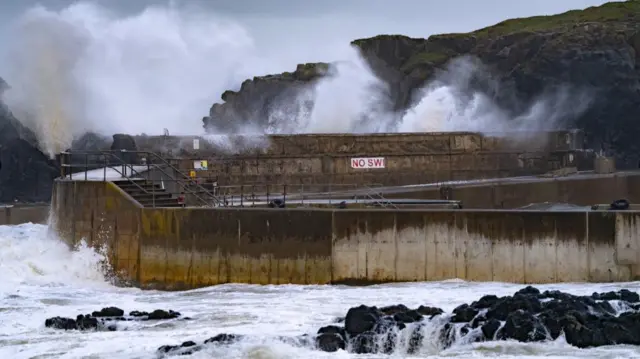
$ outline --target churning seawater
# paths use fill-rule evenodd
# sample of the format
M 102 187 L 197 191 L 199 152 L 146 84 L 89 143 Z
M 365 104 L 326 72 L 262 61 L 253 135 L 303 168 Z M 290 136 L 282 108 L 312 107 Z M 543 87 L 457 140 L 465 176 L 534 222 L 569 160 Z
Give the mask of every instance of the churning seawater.
M 391 355 L 357 355 L 344 352 L 326 353 L 278 339 L 283 336 L 295 337 L 305 333 L 314 334 L 319 327 L 329 324 L 337 317 L 344 316 L 349 307 L 364 304 L 380 306 L 399 303 L 412 307 L 423 305 L 439 307 L 448 311 L 463 303 L 475 300 L 486 294 L 509 295 L 524 286 L 501 283 L 472 283 L 460 281 L 384 285 L 365 287 L 283 285 L 279 286 L 225 285 L 183 292 L 144 291 L 113 286 L 100 272 L 102 257 L 87 247 L 72 251 L 49 233 L 47 226 L 27 224 L 16 226 L 0 226 L 0 358 L 157 358 L 156 349 L 164 344 L 179 344 L 188 340 L 200 342 L 219 333 L 248 334 L 250 338 L 228 346 L 209 347 L 190 358 L 368 358 L 409 357 L 401 352 Z M 491 342 L 468 344 L 458 343 L 445 350 L 439 350 L 434 338 L 426 337 L 422 351 L 414 356 L 423 358 L 476 357 L 507 358 L 640 358 L 640 347 L 614 346 L 591 349 L 578 349 L 570 346 L 561 338 L 554 342 L 542 343 Z M 185 321 L 161 322 L 121 322 L 115 332 L 92 332 L 64 331 L 45 328 L 44 319 L 54 316 L 74 317 L 107 306 L 116 306 L 128 311 L 134 310 L 173 309 L 193 319 Z M 595 291 L 607 291 L 625 288 L 640 292 L 640 283 L 614 284 L 568 284 L 539 286 L 540 289 L 557 289 L 575 294 L 589 294 Z

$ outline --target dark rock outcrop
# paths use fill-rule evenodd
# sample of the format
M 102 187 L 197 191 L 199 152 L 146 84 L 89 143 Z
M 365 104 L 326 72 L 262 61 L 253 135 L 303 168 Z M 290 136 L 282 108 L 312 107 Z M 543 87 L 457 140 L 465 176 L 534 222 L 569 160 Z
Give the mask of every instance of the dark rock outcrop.
M 186 319 L 190 318 L 183 318 L 180 313 L 170 310 L 167 311 L 159 309 L 151 312 L 136 311 L 132 311 L 126 316 L 125 311 L 116 307 L 107 307 L 97 311 L 95 311 L 90 314 L 80 314 L 75 319 L 57 316 L 45 320 L 45 327 L 56 329 L 69 330 L 101 330 L 116 331 L 118 328 L 116 323 L 120 321 L 141 321 L 164 320 L 170 320 L 179 318 Z
M 53 180 L 60 173 L 57 164 L 42 152 L 38 147 L 35 134 L 24 126 L 16 119 L 5 105 L 0 100 L 0 203 L 11 203 L 18 202 L 23 203 L 48 202 L 51 196 Z M 0 93 L 2 92 L 1 88 L 7 84 L 0 80 Z
M 249 123 L 259 123 L 266 126 L 278 125 L 269 122 L 269 116 L 274 106 L 280 107 L 292 102 L 301 90 L 312 84 L 328 72 L 329 65 L 325 63 L 315 63 L 311 64 L 300 64 L 294 72 L 287 72 L 277 75 L 260 76 L 244 81 L 238 91 L 225 91 L 220 98 L 226 103 L 222 104 L 215 104 L 211 107 L 209 116 L 203 119 L 205 129 L 210 132 L 231 133 L 238 131 Z
M 570 345 L 582 348 L 619 344 L 640 345 L 640 294 L 624 289 L 616 292 L 594 293 L 589 296 L 579 296 L 557 291 L 540 292 L 537 288 L 528 286 L 509 296 L 486 295 L 471 303 L 460 305 L 448 314 L 439 308 L 423 306 L 413 309 L 401 304 L 378 308 L 362 305 L 348 309 L 346 316 L 318 330 L 315 336 L 304 335 L 294 338 L 277 338 L 282 341 L 294 345 L 310 347 L 327 352 L 346 351 L 359 354 L 415 354 L 421 351 L 426 342 L 441 349 L 446 349 L 456 342 L 468 343 L 501 340 L 514 340 L 522 342 L 539 342 L 557 340 L 562 334 Z M 188 355 L 202 349 L 209 345 L 227 345 L 242 340 L 245 336 L 230 334 L 219 334 L 200 343 L 187 341 L 179 345 L 164 345 L 157 349 L 160 356 Z M 71 326 L 67 321 L 60 321 L 60 327 Z
M 502 297 L 487 295 L 470 304 L 464 304 L 454 309 L 450 315 L 437 308 L 422 307 L 412 310 L 403 305 L 379 308 L 362 305 L 348 310 L 343 326 L 329 325 L 318 330 L 316 338 L 317 349 L 330 352 L 344 349 L 356 353 L 391 353 L 399 350 L 411 354 L 419 351 L 424 340 L 435 340 L 424 337 L 429 333 L 437 336 L 436 341 L 443 350 L 457 341 L 475 342 L 498 340 L 516 340 L 522 342 L 537 342 L 555 340 L 563 333 L 568 343 L 581 348 L 618 344 L 640 345 L 640 297 L 637 293 L 626 290 L 616 292 L 596 293 L 590 296 L 577 296 L 557 291 L 541 292 L 533 287 L 526 287 L 512 296 Z M 407 330 L 408 342 L 401 348 L 398 339 Z M 432 330 L 426 331 L 427 326 Z
M 92 132 L 88 132 L 78 137 L 73 140 L 70 150 L 75 151 L 105 151 L 110 150 L 111 145 L 113 144 L 113 140 L 105 136 Z
M 603 149 L 617 156 L 619 165 L 626 161 L 637 167 L 637 160 L 630 161 L 639 150 L 640 122 L 636 120 L 640 109 L 640 1 L 606 3 L 601 6 L 554 15 L 509 20 L 470 33 L 435 35 L 425 39 L 417 39 L 399 35 L 384 35 L 353 41 L 376 75 L 388 85 L 393 111 L 402 114 L 419 100 L 421 89 L 436 77 L 454 59 L 464 56 L 476 57 L 487 68 L 473 75 L 470 81 L 472 89 L 484 93 L 509 114 L 521 114 L 537 98 L 564 86 L 588 93 L 590 101 L 587 111 L 582 111 L 563 126 L 584 129 L 590 147 L 598 150 Z M 238 92 L 228 91 L 221 96 L 224 103 L 214 105 L 205 120 L 205 128 L 232 130 L 250 122 L 266 128 L 275 126 L 267 121 L 273 101 L 286 94 L 290 95 L 317 80 L 324 72 L 313 72 L 313 76 L 298 76 L 300 68 L 296 72 L 259 77 L 244 82 Z M 313 68 L 313 64 L 306 64 L 303 68 Z M 562 109 L 553 109 L 562 116 Z
M 116 151 L 115 156 L 125 163 L 128 164 L 136 164 L 140 161 L 138 159 L 139 157 L 137 153 L 134 153 L 137 151 L 137 147 L 135 139 L 131 135 L 123 134 L 114 134 L 113 137 L 113 141 L 110 148 L 111 151 Z

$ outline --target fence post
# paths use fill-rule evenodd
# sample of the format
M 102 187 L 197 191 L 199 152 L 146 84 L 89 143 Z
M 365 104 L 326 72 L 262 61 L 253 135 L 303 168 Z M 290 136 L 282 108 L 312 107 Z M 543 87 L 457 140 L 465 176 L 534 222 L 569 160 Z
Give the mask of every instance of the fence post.
M 87 181 L 88 177 L 88 154 L 85 154 L 85 181 Z
M 252 196 L 251 194 L 252 200 L 252 206 L 255 207 L 255 185 L 252 185 Z
M 152 186 L 152 207 L 155 208 L 155 183 L 154 185 L 153 180 L 152 180 L 148 182 L 150 182 Z M 146 180 L 145 183 L 147 182 Z
M 243 207 L 244 201 L 244 194 L 243 189 L 244 189 L 243 185 L 240 185 L 240 207 Z
M 286 205 L 287 186 L 286 184 L 283 184 L 283 201 Z

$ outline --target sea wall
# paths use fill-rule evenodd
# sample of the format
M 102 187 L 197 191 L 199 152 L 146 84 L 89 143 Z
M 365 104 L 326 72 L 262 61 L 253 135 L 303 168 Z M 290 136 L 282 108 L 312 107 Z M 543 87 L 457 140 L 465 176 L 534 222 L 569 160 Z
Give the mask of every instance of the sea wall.
M 333 262 L 333 282 L 366 281 L 384 282 L 395 281 L 431 281 L 458 278 L 473 281 L 493 281 L 525 283 L 588 282 L 610 282 L 631 280 L 635 275 L 631 265 L 637 264 L 637 234 L 632 231 L 637 227 L 638 213 L 499 211 L 354 211 L 336 212 L 334 225 Z M 622 239 L 634 244 L 629 246 L 629 260 L 622 263 L 616 254 L 616 249 L 627 245 Z
M 134 285 L 138 284 L 138 277 L 140 265 L 140 258 L 139 231 L 141 219 L 141 206 L 116 185 L 110 182 L 88 181 L 70 181 L 57 179 L 54 184 L 51 207 L 52 215 L 52 225 L 56 230 L 61 238 L 73 247 L 82 241 L 106 254 L 113 271 L 119 276 Z
M 12 206 L 0 207 L 0 225 L 15 225 L 28 223 L 41 224 L 46 224 L 48 220 L 50 207 L 47 205 L 20 205 L 18 206 Z
M 461 183 L 442 186 L 449 187 L 448 191 L 442 191 L 440 186 L 433 186 L 422 189 L 414 187 L 406 190 L 398 189 L 391 193 L 383 195 L 387 198 L 420 199 L 445 199 L 462 201 L 464 208 L 503 209 L 510 209 L 522 207 L 534 203 L 550 202 L 555 203 L 567 203 L 584 206 L 602 203 L 610 203 L 615 200 L 624 198 L 633 203 L 640 203 L 640 172 L 619 172 L 619 173 L 599 175 L 577 175 L 554 178 L 540 178 L 516 181 L 508 180 L 474 184 Z
M 559 131 L 512 134 L 484 134 L 465 132 L 385 134 L 337 134 L 275 135 L 256 138 L 248 137 L 156 137 L 142 136 L 134 137 L 139 150 L 155 152 L 173 159 L 185 174 L 195 168 L 194 162 L 207 161 L 207 169 L 195 171 L 204 180 L 217 182 L 220 186 L 260 184 L 281 184 L 315 186 L 326 184 L 343 185 L 368 184 L 398 185 L 481 178 L 504 177 L 543 173 L 567 166 L 592 168 L 591 153 L 583 151 L 581 131 Z M 377 160 L 378 166 L 358 166 L 353 163 L 359 159 Z
M 223 209 L 141 208 L 111 183 L 91 182 L 57 181 L 53 207 L 57 229 L 63 239 L 72 244 L 84 239 L 93 246 L 106 248 L 114 270 L 123 279 L 143 288 L 174 289 L 196 288 L 220 283 L 301 284 L 351 283 L 358 284 L 403 281 L 431 281 L 457 278 L 475 281 L 501 281 L 521 283 L 592 282 L 628 281 L 636 279 L 640 253 L 639 234 L 640 212 L 565 212 L 466 210 L 397 210 L 375 209 L 340 210 L 328 209 Z

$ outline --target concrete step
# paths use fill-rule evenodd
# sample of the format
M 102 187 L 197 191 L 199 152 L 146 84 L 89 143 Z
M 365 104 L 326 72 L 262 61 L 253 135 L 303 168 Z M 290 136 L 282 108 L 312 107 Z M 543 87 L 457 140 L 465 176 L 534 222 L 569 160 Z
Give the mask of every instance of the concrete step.
M 153 207 L 151 206 L 160 207 L 175 207 L 179 206 L 177 199 L 158 199 L 154 200 L 150 198 L 146 198 L 148 199 L 136 199 L 140 204 L 146 207 Z
M 138 188 L 126 188 L 125 191 L 126 192 L 130 195 L 134 197 L 137 196 L 150 196 L 157 195 L 170 194 L 166 190 L 159 188 L 152 189 L 150 188 L 142 190 Z
M 136 194 L 129 193 L 132 197 L 138 200 L 141 200 L 150 199 L 155 197 L 156 200 L 161 199 L 161 200 L 168 199 L 173 199 L 173 195 L 170 193 L 163 191 L 162 192 L 150 193 L 134 193 Z
M 147 184 L 140 184 L 139 186 L 131 184 L 129 185 L 120 185 L 119 187 L 127 192 L 135 192 L 146 193 L 143 191 L 152 192 L 164 192 L 165 190 L 161 187 L 157 185 Z
M 113 183 L 122 188 L 127 187 L 136 187 L 136 185 L 143 186 L 152 184 L 153 183 L 146 180 L 120 180 L 118 181 L 112 181 Z

